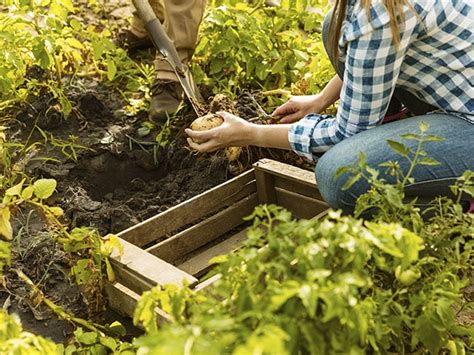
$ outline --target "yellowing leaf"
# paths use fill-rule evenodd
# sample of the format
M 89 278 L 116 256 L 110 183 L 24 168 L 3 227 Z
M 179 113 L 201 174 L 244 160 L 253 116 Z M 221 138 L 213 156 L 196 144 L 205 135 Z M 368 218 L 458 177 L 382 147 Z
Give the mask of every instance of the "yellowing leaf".
M 4 193 L 8 196 L 20 196 L 25 179 L 22 179 L 21 182 L 5 191 L 7 192 Z
M 113 282 L 115 281 L 115 274 L 113 269 L 108 258 L 106 258 L 105 261 L 106 266 L 106 270 L 108 281 Z
M 28 186 L 22 191 L 21 196 L 22 198 L 26 200 L 30 199 L 33 195 L 34 191 L 34 187 L 31 185 L 29 186 Z
M 111 59 L 109 59 L 107 63 L 107 76 L 110 82 L 111 81 L 115 78 L 117 72 L 117 68 L 115 62 Z
M 82 43 L 76 39 L 71 37 L 72 38 L 67 38 L 66 41 L 69 45 L 75 48 L 80 49 L 84 49 L 84 47 Z
M 46 199 L 50 197 L 54 192 L 56 188 L 57 183 L 55 179 L 42 179 L 38 180 L 33 184 L 34 188 L 34 194 L 40 199 Z
M 13 235 L 12 227 L 10 221 L 10 212 L 9 208 L 5 207 L 0 210 L 0 235 L 4 237 L 4 239 L 9 240 L 13 239 L 12 238 L 12 233 Z
M 59 217 L 63 215 L 64 213 L 64 212 L 62 208 L 55 206 L 57 207 L 51 207 L 50 206 L 49 211 L 52 213 L 56 216 Z

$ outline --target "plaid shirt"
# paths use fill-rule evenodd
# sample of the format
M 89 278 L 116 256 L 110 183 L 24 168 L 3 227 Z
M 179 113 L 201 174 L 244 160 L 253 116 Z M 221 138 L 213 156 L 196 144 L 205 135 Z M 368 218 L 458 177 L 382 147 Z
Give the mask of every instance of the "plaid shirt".
M 346 138 L 365 130 L 375 127 L 383 120 L 393 93 L 396 86 L 406 89 L 422 100 L 440 109 L 441 112 L 452 113 L 474 124 L 474 0 L 410 0 L 416 13 L 409 7 L 405 8 L 405 20 L 400 25 L 400 44 L 398 51 L 393 44 L 388 12 L 379 0 L 372 3 L 369 23 L 366 11 L 360 7 L 360 1 L 349 0 L 346 18 L 343 24 L 339 47 L 340 54 L 346 65 L 337 116 L 313 114 L 308 115 L 291 127 L 288 136 L 292 149 L 299 154 L 310 159 Z

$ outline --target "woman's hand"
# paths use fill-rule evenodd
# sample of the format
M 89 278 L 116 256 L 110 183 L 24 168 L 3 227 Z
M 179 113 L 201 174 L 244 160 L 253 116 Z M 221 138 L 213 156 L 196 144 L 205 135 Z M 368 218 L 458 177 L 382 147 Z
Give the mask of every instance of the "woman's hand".
M 254 125 L 241 118 L 226 112 L 217 112 L 225 121 L 218 127 L 209 130 L 201 131 L 194 131 L 188 128 L 184 131 L 190 138 L 186 139 L 191 148 L 201 153 L 208 152 L 212 152 L 219 149 L 230 146 L 245 146 L 251 144 L 251 139 L 252 129 Z M 195 143 L 192 138 L 204 141 L 203 143 Z
M 340 94 L 342 86 L 342 81 L 337 74 L 335 75 L 318 95 L 300 96 L 295 96 L 275 110 L 272 115 L 275 117 L 279 117 L 281 123 L 291 123 L 299 120 L 309 113 L 320 113 L 336 102 Z
M 273 112 L 272 116 L 277 117 L 281 117 L 280 120 L 281 123 L 291 123 L 299 120 L 309 113 L 319 113 L 325 109 L 323 100 L 322 95 L 318 94 L 319 95 L 296 96 L 292 97 L 284 104 L 280 106 Z

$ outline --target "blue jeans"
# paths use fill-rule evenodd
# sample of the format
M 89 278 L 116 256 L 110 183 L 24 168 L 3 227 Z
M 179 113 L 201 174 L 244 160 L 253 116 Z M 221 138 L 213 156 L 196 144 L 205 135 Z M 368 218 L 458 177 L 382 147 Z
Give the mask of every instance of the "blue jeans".
M 376 169 L 380 163 L 390 160 L 398 161 L 403 172 L 407 173 L 409 166 L 408 162 L 393 151 L 387 143 L 387 139 L 398 140 L 415 150 L 416 141 L 403 141 L 399 135 L 406 133 L 419 133 L 419 124 L 426 121 L 429 125 L 428 133 L 442 136 L 446 140 L 441 142 L 428 142 L 422 145 L 428 156 L 442 163 L 437 166 L 417 166 L 412 173 L 415 183 L 406 187 L 406 198 L 417 198 L 420 205 L 428 202 L 437 196 L 446 196 L 451 197 L 449 186 L 467 170 L 474 170 L 474 124 L 450 114 L 431 113 L 423 114 L 431 108 L 405 91 L 397 91 L 393 94 L 410 110 L 412 105 L 418 109 L 410 111 L 416 113 L 422 111 L 421 115 L 385 124 L 369 130 L 362 132 L 344 140 L 333 147 L 320 158 L 316 167 L 316 178 L 321 195 L 332 208 L 341 209 L 346 213 L 352 213 L 354 208 L 356 199 L 362 194 L 368 190 L 369 186 L 366 181 L 361 180 L 344 192 L 342 188 L 350 177 L 347 173 L 336 179 L 335 175 L 339 167 L 356 164 L 359 152 L 364 152 L 369 166 Z M 343 75 L 344 63 L 334 61 L 327 33 L 328 16 L 323 27 L 323 36 L 328 54 L 339 75 Z M 379 169 L 382 177 L 389 182 L 393 182 L 393 177 L 382 174 L 384 169 Z
M 356 163 L 359 152 L 364 152 L 369 166 L 376 169 L 380 163 L 390 160 L 398 161 L 403 172 L 407 173 L 409 166 L 408 162 L 390 148 L 386 140 L 390 139 L 400 141 L 412 149 L 416 150 L 416 141 L 407 141 L 400 138 L 401 133 L 419 133 L 419 123 L 425 122 L 429 124 L 428 133 L 441 136 L 446 139 L 441 142 L 425 142 L 423 148 L 429 157 L 436 159 L 442 164 L 435 166 L 427 166 L 417 165 L 412 175 L 416 182 L 407 186 L 405 193 L 407 198 L 411 199 L 417 197 L 420 205 L 428 202 L 437 196 L 452 196 L 449 187 L 460 176 L 467 170 L 474 170 L 474 124 L 453 115 L 433 113 L 392 122 L 357 134 L 335 145 L 319 159 L 316 168 L 316 179 L 321 195 L 332 208 L 341 209 L 346 213 L 353 212 L 356 198 L 368 190 L 369 186 L 366 181 L 361 180 L 344 192 L 342 188 L 350 176 L 346 173 L 336 180 L 335 176 L 339 167 L 351 165 Z M 381 176 L 389 182 L 393 182 L 393 177 L 382 174 L 384 169 L 380 168 Z

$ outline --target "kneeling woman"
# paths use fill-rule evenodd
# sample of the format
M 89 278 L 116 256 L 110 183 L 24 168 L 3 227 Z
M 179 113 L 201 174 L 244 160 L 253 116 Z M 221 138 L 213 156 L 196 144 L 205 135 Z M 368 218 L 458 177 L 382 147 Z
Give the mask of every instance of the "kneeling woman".
M 200 152 L 209 152 L 228 146 L 255 146 L 291 149 L 305 157 L 316 160 L 321 156 L 316 167 L 316 178 L 322 195 L 331 207 L 339 208 L 348 213 L 353 211 L 355 200 L 369 188 L 366 182 L 360 181 L 347 190 L 341 190 L 348 177 L 344 175 L 337 179 L 335 175 L 339 167 L 353 164 L 360 152 L 364 152 L 369 166 L 376 168 L 382 162 L 401 158 L 388 147 L 387 139 L 398 139 L 403 133 L 418 133 L 421 121 L 429 124 L 429 133 L 445 137 L 444 142 L 428 142 L 423 146 L 428 155 L 442 164 L 435 166 L 417 166 L 413 173 L 415 182 L 407 187 L 405 195 L 429 200 L 438 195 L 449 196 L 449 187 L 465 170 L 474 170 L 474 12 L 471 0 L 337 0 L 332 14 L 328 16 L 323 27 L 323 36 L 328 53 L 338 73 L 319 95 L 296 96 L 275 110 L 274 115 L 281 117 L 282 124 L 270 125 L 255 125 L 228 113 L 221 113 L 225 123 L 209 131 L 186 131 L 189 137 L 206 141 L 200 145 L 188 139 L 191 147 Z M 395 116 L 400 109 L 409 110 L 415 116 L 381 125 L 383 121 Z M 320 115 L 320 112 L 340 98 L 337 116 Z M 408 163 L 400 159 L 401 170 L 407 173 Z M 416 141 L 405 141 L 406 146 L 414 145 Z

